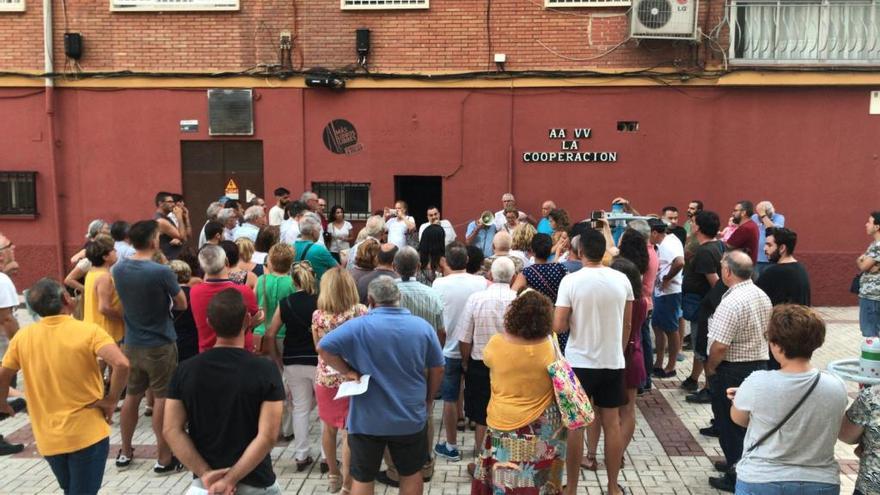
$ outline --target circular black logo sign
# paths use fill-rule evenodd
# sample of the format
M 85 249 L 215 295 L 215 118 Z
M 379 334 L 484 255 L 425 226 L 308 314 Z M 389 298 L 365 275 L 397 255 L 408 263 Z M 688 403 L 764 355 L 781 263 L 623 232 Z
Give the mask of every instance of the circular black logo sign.
M 323 141 L 328 150 L 336 154 L 344 154 L 349 155 L 359 151 L 364 147 L 358 141 L 358 137 L 356 129 L 349 121 L 342 119 L 335 119 L 326 125 L 323 132 Z

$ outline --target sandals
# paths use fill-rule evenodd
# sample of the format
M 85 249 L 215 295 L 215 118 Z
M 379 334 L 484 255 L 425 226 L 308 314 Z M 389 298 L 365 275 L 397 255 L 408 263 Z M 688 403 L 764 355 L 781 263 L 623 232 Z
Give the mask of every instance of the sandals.
M 589 453 L 589 452 L 584 455 L 585 460 L 581 462 L 581 467 L 590 471 L 598 471 L 598 464 L 595 453 Z
M 328 491 L 331 493 L 335 493 L 339 492 L 342 488 L 342 475 L 328 474 Z

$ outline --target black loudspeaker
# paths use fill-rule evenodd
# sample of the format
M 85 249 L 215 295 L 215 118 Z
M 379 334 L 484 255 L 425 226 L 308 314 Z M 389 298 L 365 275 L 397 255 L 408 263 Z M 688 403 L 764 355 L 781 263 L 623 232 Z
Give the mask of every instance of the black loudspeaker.
M 356 30 L 356 43 L 357 53 L 362 56 L 367 55 L 370 51 L 370 30 L 363 28 Z
M 65 55 L 71 59 L 78 60 L 83 56 L 83 36 L 79 33 L 64 33 L 64 43 Z

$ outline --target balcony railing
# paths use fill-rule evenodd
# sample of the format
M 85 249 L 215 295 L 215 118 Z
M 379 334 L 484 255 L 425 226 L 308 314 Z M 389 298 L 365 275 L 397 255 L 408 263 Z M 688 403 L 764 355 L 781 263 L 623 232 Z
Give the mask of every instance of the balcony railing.
M 800 1 L 768 0 L 731 0 L 729 4 L 730 50 L 731 64 L 751 65 L 880 65 L 880 0 L 830 0 Z

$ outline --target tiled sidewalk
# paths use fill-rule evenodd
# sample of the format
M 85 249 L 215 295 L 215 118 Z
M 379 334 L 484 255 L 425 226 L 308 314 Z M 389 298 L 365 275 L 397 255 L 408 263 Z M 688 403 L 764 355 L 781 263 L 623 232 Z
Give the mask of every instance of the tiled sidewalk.
M 697 430 L 709 424 L 711 409 L 709 405 L 695 405 L 684 402 L 685 393 L 677 388 L 681 379 L 689 375 L 691 354 L 687 352 L 688 360 L 681 364 L 677 379 L 655 381 L 659 387 L 638 399 L 636 435 L 626 454 L 626 463 L 620 482 L 634 494 L 697 494 L 718 493 L 707 485 L 707 477 L 715 475 L 711 461 L 722 457 L 717 440 L 701 436 Z M 123 494 L 176 494 L 185 492 L 192 476 L 187 472 L 159 478 L 152 474 L 152 468 L 155 457 L 155 446 L 149 418 L 141 417 L 135 436 L 136 458 L 129 470 L 118 472 L 109 458 L 102 493 Z M 0 494 L 32 494 L 61 493 L 48 466 L 29 445 L 26 451 L 16 456 L 0 458 Z M 821 308 L 828 324 L 826 343 L 816 354 L 814 362 L 824 367 L 828 362 L 857 355 L 860 340 L 856 308 Z M 287 444 L 279 444 L 272 452 L 276 474 L 285 493 L 304 495 L 327 493 L 327 481 L 315 465 L 305 472 L 297 473 L 292 450 Z M 424 490 L 433 495 L 467 494 L 471 491 L 465 461 L 453 463 L 438 459 L 434 477 Z M 851 493 L 859 465 L 851 446 L 838 442 L 836 454 L 841 466 L 842 493 Z M 0 432 L 12 441 L 33 443 L 26 413 L 13 418 L 0 422 Z M 582 471 L 580 493 L 601 494 L 607 482 L 601 467 L 598 473 Z M 314 456 L 318 456 L 320 428 L 315 415 L 310 434 Z M 115 457 L 120 442 L 118 425 L 114 425 L 111 440 L 111 457 Z M 473 434 L 459 434 L 459 442 L 464 444 L 463 453 L 473 450 Z M 441 404 L 437 403 L 433 412 L 436 425 L 440 425 Z M 397 493 L 396 489 L 377 484 L 377 493 Z M 853 383 L 847 383 L 852 396 L 857 389 Z M 437 434 L 441 439 L 445 433 L 440 428 Z

